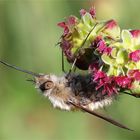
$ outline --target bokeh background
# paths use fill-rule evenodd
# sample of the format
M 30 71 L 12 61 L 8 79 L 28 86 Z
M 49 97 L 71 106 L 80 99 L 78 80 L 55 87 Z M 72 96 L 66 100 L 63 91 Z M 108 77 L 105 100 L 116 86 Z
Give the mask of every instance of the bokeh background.
M 138 99 L 124 95 L 119 98 L 114 104 L 106 109 L 104 113 L 113 117 L 136 131 L 132 132 L 128 131 L 116 127 L 106 122 L 85 113 L 77 112 L 65 112 L 54 109 L 48 100 L 38 93 L 32 84 L 25 80 L 30 77 L 25 74 L 18 72 L 0 65 L 0 140 L 139 140 L 140 138 L 140 99 Z M 56 24 L 69 15 L 74 15 L 79 16 L 79 10 L 82 8 L 90 9 L 88 8 L 95 4 L 97 11 L 97 17 L 100 19 L 116 19 L 121 27 L 121 28 L 140 29 L 140 0 L 95 0 L 91 1 L 81 0 L 0 0 L 0 59 L 4 60 L 10 63 L 36 72 L 62 74 L 61 67 L 61 52 L 58 46 L 55 46 L 59 39 L 62 31 Z

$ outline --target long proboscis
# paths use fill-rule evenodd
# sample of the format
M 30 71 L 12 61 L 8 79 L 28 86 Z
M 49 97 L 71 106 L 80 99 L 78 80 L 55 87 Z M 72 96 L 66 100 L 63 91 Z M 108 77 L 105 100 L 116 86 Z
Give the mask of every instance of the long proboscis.
M 21 68 L 14 65 L 12 65 L 3 61 L 0 60 L 0 63 L 10 68 L 14 69 L 18 71 L 22 71 L 21 72 L 29 74 L 33 76 L 38 77 L 40 76 L 40 74 L 32 72 L 33 71 L 29 71 Z
M 109 117 L 104 116 L 96 112 L 92 111 L 88 109 L 78 105 L 72 102 L 69 102 L 69 103 L 78 108 L 90 114 L 102 119 L 118 127 L 128 130 L 133 131 L 133 130 L 122 124 L 116 121 Z

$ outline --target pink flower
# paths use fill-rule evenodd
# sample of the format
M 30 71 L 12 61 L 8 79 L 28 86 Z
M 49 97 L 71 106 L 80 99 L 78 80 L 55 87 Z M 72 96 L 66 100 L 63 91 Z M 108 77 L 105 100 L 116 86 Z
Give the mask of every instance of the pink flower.
M 102 40 L 98 43 L 98 47 L 97 45 L 99 52 L 104 54 L 105 53 L 108 55 L 110 55 L 112 50 L 112 48 L 106 46 L 105 42 L 106 41 Z
M 131 30 L 130 32 L 134 38 L 138 38 L 140 35 L 140 30 Z
M 103 78 L 107 78 L 106 72 L 105 74 L 103 71 L 98 71 L 98 72 L 94 74 L 94 78 L 93 81 L 97 81 L 99 79 Z
M 96 12 L 95 7 L 91 7 L 89 11 L 89 12 L 94 19 L 96 15 Z
M 103 31 L 106 35 L 107 37 L 114 40 L 115 39 L 116 39 L 120 37 L 120 28 L 115 20 L 110 20 L 106 22 L 104 27 Z
M 71 49 L 73 46 L 73 45 L 70 40 L 71 36 L 72 36 L 72 32 L 73 28 L 77 22 L 79 20 L 74 16 L 69 16 L 65 22 L 62 22 L 58 23 L 58 27 L 59 26 L 64 29 L 64 32 L 61 38 L 61 42 L 60 45 L 63 51 L 67 58 L 70 62 L 72 61 L 73 57 L 71 50 Z
M 115 94 L 119 92 L 117 91 L 115 83 L 112 81 L 113 82 L 105 83 L 104 86 L 102 93 L 103 94 L 108 94 L 108 96 L 110 96 L 114 94 L 115 92 Z
M 83 16 L 87 13 L 89 13 L 93 18 L 95 18 L 96 12 L 94 7 L 92 7 L 88 10 L 90 11 L 88 12 L 84 9 L 81 9 L 80 11 L 80 15 Z
M 81 9 L 80 11 L 80 15 L 83 16 L 88 12 L 84 9 Z
M 134 80 L 140 81 L 140 70 L 136 69 L 138 70 L 130 70 L 128 74 L 129 77 L 134 78 Z
M 74 26 L 77 22 L 77 18 L 74 16 L 69 16 L 67 20 L 67 25 L 70 26 Z
M 132 61 L 137 62 L 140 60 L 140 50 L 136 50 L 136 51 L 130 53 L 129 56 L 129 57 Z
M 65 22 L 61 22 L 57 24 L 58 26 L 64 29 L 64 35 L 68 34 L 69 33 L 69 29 L 66 23 Z
M 105 53 L 108 55 L 110 55 L 112 50 L 113 49 L 109 47 L 105 47 L 107 48 L 104 50 L 104 54 Z
M 77 18 L 74 16 L 69 16 L 67 20 L 65 21 L 67 22 L 61 22 L 57 24 L 58 26 L 64 29 L 64 35 L 63 33 L 64 36 L 68 34 L 70 31 L 71 27 L 75 26 L 75 25 L 77 22 Z
M 114 20 L 109 20 L 106 24 L 106 29 L 112 29 L 117 26 L 117 22 Z
M 100 53 L 104 54 L 104 53 L 108 55 L 110 55 L 112 50 L 112 48 L 107 46 L 105 42 L 102 38 L 102 36 L 97 36 L 96 38 L 92 43 L 91 47 L 94 47 L 96 50 L 96 47 L 99 52 Z
M 106 47 L 105 41 L 101 40 L 98 44 L 98 49 L 100 53 L 103 53 Z
M 72 46 L 69 41 L 68 41 L 63 38 L 63 40 L 62 40 L 60 45 L 65 55 L 70 62 L 73 58 L 71 57 L 73 57 L 70 50 Z
M 114 78 L 118 86 L 122 88 L 130 88 L 131 87 L 132 79 L 126 76 L 118 76 Z
M 103 95 L 108 94 L 106 95 L 110 96 L 115 93 L 117 93 L 116 83 L 114 81 L 113 77 L 111 77 L 107 76 L 105 72 L 99 70 L 99 71 L 93 74 L 93 81 L 96 85 L 96 90 L 101 90 L 101 91 Z

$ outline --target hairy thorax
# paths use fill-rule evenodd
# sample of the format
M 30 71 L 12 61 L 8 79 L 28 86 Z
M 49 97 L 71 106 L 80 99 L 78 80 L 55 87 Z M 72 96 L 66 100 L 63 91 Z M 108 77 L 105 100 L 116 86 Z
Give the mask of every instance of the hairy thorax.
M 91 79 L 90 75 L 86 76 L 76 75 L 72 75 L 67 78 L 65 76 L 59 77 L 54 76 L 56 75 L 47 75 L 43 76 L 39 79 L 38 80 L 37 85 L 39 89 L 43 83 L 44 84 L 47 81 L 52 81 L 53 85 L 50 89 L 44 90 L 42 91 L 44 96 L 47 96 L 49 100 L 50 100 L 54 107 L 66 110 L 72 110 L 76 108 L 70 104 L 69 103 L 69 102 L 73 102 L 87 108 L 91 110 L 93 110 L 104 107 L 105 106 L 110 105 L 114 97 L 108 97 L 107 95 L 103 95 L 98 91 L 96 91 L 94 85 L 91 81 Z M 41 85 L 38 84 L 42 83 L 41 84 Z

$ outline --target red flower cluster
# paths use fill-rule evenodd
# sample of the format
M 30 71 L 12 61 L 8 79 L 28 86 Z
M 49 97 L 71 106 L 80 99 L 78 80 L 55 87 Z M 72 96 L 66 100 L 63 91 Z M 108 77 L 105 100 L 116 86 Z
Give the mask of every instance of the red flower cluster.
M 93 42 L 91 46 L 93 48 L 98 50 L 100 52 L 98 53 L 110 55 L 112 50 L 112 48 L 107 46 L 104 40 L 103 40 L 101 35 L 99 36 L 97 36 L 95 40 Z
M 94 19 L 96 15 L 96 13 L 95 8 L 93 7 L 90 8 L 88 13 L 90 13 L 90 14 Z M 83 16 L 88 12 L 84 9 L 81 9 L 80 11 L 80 15 Z
M 64 22 L 60 22 L 62 23 L 58 23 L 58 27 L 59 26 L 64 29 L 64 35 L 68 34 L 69 30 L 69 29 L 66 23 Z
M 132 78 L 125 76 L 118 76 L 114 77 L 114 79 L 115 80 L 117 85 L 122 88 L 126 88 L 130 89 L 131 87 L 132 82 Z
M 136 50 L 136 51 L 130 53 L 129 56 L 129 57 L 132 61 L 137 62 L 140 60 L 140 50 Z
M 81 70 L 85 70 L 89 69 L 89 72 L 92 76 L 93 85 L 101 94 L 110 96 L 117 93 L 121 90 L 122 91 L 131 89 L 133 93 L 133 88 L 135 83 L 140 86 L 140 74 L 140 70 L 136 70 L 139 66 L 140 56 L 140 50 L 138 47 L 140 44 L 140 30 L 121 30 L 116 21 L 113 20 L 101 21 L 96 20 L 96 15 L 95 8 L 91 7 L 89 11 L 87 11 L 84 9 L 80 10 L 81 19 L 76 18 L 78 17 L 72 16 L 68 17 L 64 22 L 58 23 L 58 27 L 59 26 L 64 29 L 64 31 L 61 37 L 60 47 L 61 47 L 69 63 L 73 63 L 76 57 L 75 66 Z M 134 62 L 134 66 L 128 65 Z M 127 40 L 129 36 L 130 41 Z M 126 46 L 125 42 L 128 42 Z M 138 80 L 139 82 L 134 82 Z M 120 72 L 120 68 L 122 69 Z M 128 59 L 129 56 L 129 61 Z
M 63 36 L 62 34 L 62 39 L 60 45 L 64 53 L 69 61 L 71 62 L 73 58 L 72 54 L 71 49 L 73 46 L 71 42 L 71 34 L 72 30 L 77 23 L 77 18 L 74 16 L 69 16 L 67 20 L 64 22 L 62 22 L 58 23 L 58 26 L 64 29 Z
M 110 55 L 112 50 L 112 48 L 111 47 L 107 47 L 107 46 L 104 40 L 100 40 L 97 46 L 99 48 L 97 50 L 102 54 L 107 53 L 105 54 Z
M 66 56 L 69 61 L 70 61 L 74 58 L 73 57 L 70 50 L 72 46 L 69 41 L 68 41 L 64 39 L 63 40 L 61 43 L 61 45 L 62 49 Z
M 134 38 L 136 38 L 140 36 L 140 30 L 131 30 L 130 32 Z
M 64 31 L 63 36 L 67 35 L 70 31 L 70 30 L 77 22 L 77 18 L 74 16 L 70 16 L 67 20 L 66 22 L 61 22 L 57 24 L 58 26 L 64 29 Z
M 99 69 L 99 64 L 97 63 L 90 65 L 89 69 L 92 74 L 92 78 L 93 82 L 95 85 L 96 90 L 100 90 L 104 96 L 106 93 L 109 97 L 110 96 L 114 94 L 119 93 L 117 92 L 121 89 L 131 89 L 132 85 L 131 87 L 134 78 L 136 78 L 137 75 L 137 79 L 135 80 L 139 80 L 140 82 L 140 71 L 136 70 L 135 71 L 131 71 L 128 76 L 106 76 L 108 75 L 104 72 L 100 70 Z
M 109 29 L 107 28 L 111 29 L 117 26 L 117 22 L 114 20 L 109 20 L 106 24 L 106 28 Z
M 140 70 L 131 70 L 130 72 L 129 70 L 128 76 L 134 79 L 135 80 L 140 81 Z
M 107 73 L 103 73 L 105 72 L 99 70 L 98 72 L 93 75 L 93 81 L 96 85 L 96 90 L 97 90 L 101 89 L 101 91 L 103 95 L 107 94 L 109 96 L 113 95 L 111 94 L 117 93 L 116 83 L 115 82 L 113 77 L 110 77 L 105 74 Z

